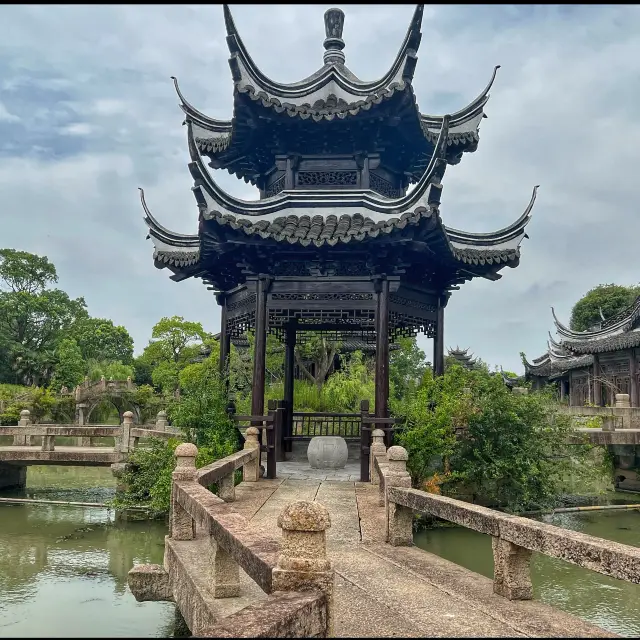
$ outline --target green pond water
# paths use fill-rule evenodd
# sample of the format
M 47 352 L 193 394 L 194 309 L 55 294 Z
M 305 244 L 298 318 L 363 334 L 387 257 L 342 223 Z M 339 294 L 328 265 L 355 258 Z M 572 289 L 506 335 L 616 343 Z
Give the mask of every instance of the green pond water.
M 640 586 L 611 578 L 599 574 L 541 554 L 533 554 L 531 576 L 535 598 L 620 635 L 634 637 L 640 636 Z M 493 578 L 493 560 L 490 536 L 458 527 L 427 530 L 417 533 L 414 538 L 415 544 L 421 548 L 490 578 Z M 607 511 L 558 514 L 541 518 L 544 522 L 603 538 L 634 546 L 640 546 L 640 511 L 611 510 Z M 618 503 L 638 503 L 638 496 L 615 493 L 611 502 Z
M 166 526 L 163 521 L 114 523 L 114 514 L 106 509 L 43 505 L 0 505 L 0 637 L 168 637 L 174 633 L 174 605 L 167 603 L 137 603 L 127 587 L 127 572 L 136 563 L 162 563 Z M 640 636 L 640 586 L 619 581 L 543 556 L 535 555 L 532 564 L 532 579 L 536 598 L 622 635 Z M 47 467 L 29 468 L 26 491 L 1 495 L 87 502 L 103 502 L 114 495 L 115 484 L 109 468 Z M 418 546 L 491 578 L 493 567 L 490 537 L 461 528 L 447 528 L 419 532 L 414 539 Z M 640 547 L 640 513 L 636 511 L 604 511 L 578 514 L 564 514 L 544 519 L 552 524 Z M 612 495 L 612 502 L 637 502 L 640 495 Z
M 43 505 L 0 505 L 0 637 L 165 637 L 173 635 L 175 607 L 169 603 L 137 603 L 127 587 L 127 573 L 134 563 L 162 563 L 166 526 L 162 521 L 114 523 L 114 514 L 106 509 Z M 30 467 L 25 492 L 3 492 L 2 496 L 17 496 L 71 501 L 102 502 L 114 495 L 115 485 L 109 468 L 47 467 Z

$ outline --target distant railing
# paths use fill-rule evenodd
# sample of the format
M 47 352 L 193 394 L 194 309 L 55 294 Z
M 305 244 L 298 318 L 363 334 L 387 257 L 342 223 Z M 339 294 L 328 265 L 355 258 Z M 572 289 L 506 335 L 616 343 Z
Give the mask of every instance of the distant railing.
M 626 429 L 636 429 L 640 428 L 640 407 L 611 407 L 589 406 L 560 406 L 558 409 L 559 413 L 567 414 L 573 417 L 574 421 L 578 422 L 591 417 L 598 417 L 602 419 L 603 423 L 603 429 L 607 430 Z
M 298 440 L 309 439 L 318 436 L 338 436 L 348 439 L 360 439 L 361 417 L 359 413 L 327 413 L 319 412 L 313 413 L 293 412 L 293 432 L 291 436 L 287 436 L 286 439 Z
M 176 450 L 177 465 L 172 477 L 169 534 L 165 540 L 164 565 L 142 565 L 131 568 L 128 578 L 130 589 L 138 601 L 174 601 L 177 605 L 194 637 L 327 637 L 332 635 L 333 618 L 334 571 L 326 556 L 326 529 L 330 526 L 329 515 L 325 507 L 315 502 L 295 502 L 286 506 L 277 522 L 283 531 L 281 540 L 272 537 L 262 529 L 254 528 L 232 505 L 235 500 L 234 474 L 242 468 L 245 483 L 259 480 L 260 447 L 257 427 L 248 427 L 243 450 L 198 470 L 194 467 L 198 448 L 191 444 L 181 444 Z M 221 620 L 214 599 L 239 597 L 240 593 L 240 567 L 268 596 Z M 204 487 L 216 483 L 218 496 Z M 243 416 L 248 420 L 257 422 L 254 416 Z
M 534 551 L 572 563 L 608 576 L 634 583 L 640 583 L 640 549 L 521 517 L 507 514 L 440 495 L 433 494 L 411 488 L 411 479 L 406 469 L 408 454 L 402 447 L 394 446 L 385 451 L 381 432 L 374 432 L 374 442 L 372 446 L 371 465 L 375 470 L 380 488 L 380 501 L 386 508 L 386 540 L 393 546 L 411 545 L 413 536 L 413 512 L 425 513 L 492 536 L 494 563 L 494 592 L 511 600 L 530 600 L 533 596 L 530 575 L 530 557 Z
M 30 420 L 30 414 L 29 410 L 22 410 L 18 426 L 6 426 L 0 427 L 0 436 L 8 436 L 13 437 L 13 446 L 24 447 L 37 446 L 36 439 L 41 439 L 40 447 L 42 451 L 55 451 L 55 439 L 62 437 L 72 437 L 77 438 L 75 446 L 91 446 L 94 438 L 115 438 L 114 450 L 125 453 L 138 446 L 141 438 L 156 438 L 167 439 L 179 435 L 173 428 L 166 426 L 162 429 L 154 429 L 137 427 L 133 425 L 133 412 L 124 412 L 123 421 L 120 425 L 84 425 L 80 426 L 75 424 L 32 424 Z

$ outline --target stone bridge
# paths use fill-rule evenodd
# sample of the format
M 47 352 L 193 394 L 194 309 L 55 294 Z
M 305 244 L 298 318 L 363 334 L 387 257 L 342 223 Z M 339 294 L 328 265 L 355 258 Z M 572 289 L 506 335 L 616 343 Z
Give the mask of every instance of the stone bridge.
M 173 476 L 169 534 L 166 538 L 164 565 L 135 565 L 129 573 L 129 585 L 137 601 L 162 600 L 175 602 L 192 635 L 203 637 L 614 637 L 610 633 L 533 599 L 528 565 L 533 551 L 540 552 L 621 580 L 640 582 L 640 549 L 413 489 L 406 468 L 407 452 L 400 447 L 385 448 L 383 431 L 373 431 L 370 452 L 371 483 L 348 481 L 348 473 L 328 472 L 325 476 L 291 463 L 279 464 L 276 479 L 260 479 L 258 431 L 252 426 L 247 430 L 244 450 L 196 471 L 196 446 L 183 443 L 176 449 L 177 463 Z M 495 569 L 493 581 L 411 545 L 413 513 L 427 513 L 492 536 Z M 235 487 L 235 477 L 242 469 L 243 481 Z M 215 484 L 217 495 L 206 489 Z
M 29 410 L 23 410 L 17 427 L 0 427 L 0 436 L 12 437 L 12 444 L 0 447 L 0 489 L 25 487 L 27 467 L 33 465 L 104 466 L 111 466 L 116 475 L 132 449 L 138 446 L 140 440 L 152 437 L 167 439 L 179 435 L 173 428 L 168 426 L 165 413 L 160 411 L 155 425 L 139 427 L 133 424 L 133 412 L 125 412 L 121 425 L 102 425 L 80 426 L 73 424 L 56 425 L 52 424 L 31 424 Z M 113 438 L 114 446 L 92 446 L 94 439 Z M 76 444 L 56 445 L 56 438 L 75 438 Z

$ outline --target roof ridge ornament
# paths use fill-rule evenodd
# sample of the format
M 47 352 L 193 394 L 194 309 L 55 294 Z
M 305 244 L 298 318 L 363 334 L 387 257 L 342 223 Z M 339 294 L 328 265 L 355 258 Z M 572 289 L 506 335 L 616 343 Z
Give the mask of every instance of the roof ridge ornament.
M 346 46 L 342 37 L 345 15 L 341 9 L 337 8 L 330 8 L 325 12 L 324 17 L 325 29 L 326 37 L 323 44 L 325 49 L 323 60 L 325 64 L 345 64 L 345 56 L 342 50 Z

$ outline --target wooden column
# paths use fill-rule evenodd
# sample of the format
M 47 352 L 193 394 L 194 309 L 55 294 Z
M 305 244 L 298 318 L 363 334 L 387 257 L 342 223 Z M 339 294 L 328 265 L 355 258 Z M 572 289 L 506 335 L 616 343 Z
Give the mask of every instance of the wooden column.
M 375 416 L 381 418 L 388 418 L 389 378 L 389 281 L 384 277 L 375 282 L 377 294 L 376 329 L 376 358 L 375 381 Z
M 229 369 L 230 347 L 230 336 L 227 325 L 227 303 L 225 294 L 220 294 L 217 298 L 218 303 L 221 307 L 220 351 L 220 357 L 219 362 L 220 374 L 225 383 L 227 390 L 229 385 Z
M 286 422 L 284 430 L 286 436 L 291 437 L 293 429 L 294 389 L 295 352 L 296 338 L 296 331 L 295 327 L 290 327 L 286 329 L 285 340 L 284 386 L 284 397 L 286 412 Z M 284 452 L 291 452 L 292 448 L 292 440 L 286 440 L 284 446 Z
M 265 372 L 266 362 L 266 338 L 267 328 L 266 305 L 268 282 L 267 278 L 261 277 L 257 280 L 255 324 L 254 359 L 251 400 L 251 414 L 255 416 L 264 415 Z
M 444 307 L 441 295 L 438 299 L 437 313 L 436 328 L 434 340 L 434 344 L 433 367 L 434 377 L 444 375 Z
M 638 391 L 637 362 L 635 354 L 635 349 L 630 349 L 630 403 L 632 407 L 636 407 L 640 406 L 640 399 Z
M 602 393 L 600 377 L 600 372 L 599 359 L 597 354 L 594 354 L 593 371 L 594 380 L 593 381 L 593 392 L 594 396 L 593 400 L 593 404 L 597 406 L 602 406 Z

